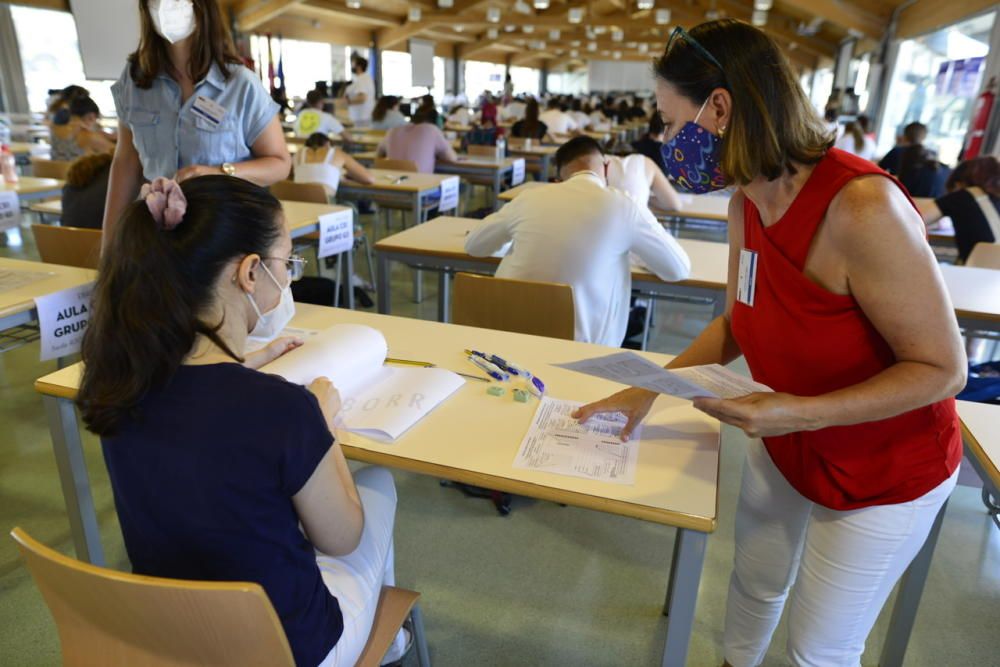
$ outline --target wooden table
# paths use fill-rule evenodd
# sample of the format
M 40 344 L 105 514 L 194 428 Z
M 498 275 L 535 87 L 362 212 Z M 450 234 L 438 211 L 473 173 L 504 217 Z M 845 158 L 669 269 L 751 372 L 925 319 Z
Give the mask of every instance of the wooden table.
M 548 182 L 550 176 L 551 164 L 554 157 L 560 146 L 548 145 L 538 145 L 534 144 L 529 148 L 511 146 L 508 142 L 507 149 L 507 153 L 511 156 L 525 158 L 530 164 L 537 163 L 539 168 L 541 182 Z
M 449 177 L 444 175 L 379 169 L 369 169 L 375 178 L 374 184 L 364 184 L 345 178 L 340 181 L 336 198 L 343 201 L 355 201 L 363 199 L 370 199 L 390 204 L 409 205 L 415 225 L 424 220 L 425 204 L 440 193 L 441 183 Z
M 0 335 L 37 321 L 37 311 L 33 299 L 66 289 L 82 286 L 95 279 L 96 274 L 94 270 L 30 261 L 4 258 L 0 258 L 0 272 L 47 273 L 52 275 L 48 277 L 14 289 L 0 291 Z M 11 345 L 6 345 L 0 342 L 0 351 L 13 348 L 28 340 L 20 336 L 9 335 Z
M 392 444 L 381 443 L 350 432 L 336 433 L 347 457 L 361 461 L 675 527 L 677 531 L 669 573 L 664 611 L 668 620 L 663 665 L 682 667 L 685 663 L 708 536 L 717 526 L 719 455 L 719 424 L 683 401 L 663 396 L 657 401 L 643 431 L 635 485 L 627 486 L 515 468 L 511 465 L 534 413 L 535 400 L 526 405 L 485 395 L 484 383 L 469 382 Z M 471 347 L 506 353 L 544 378 L 550 396 L 588 402 L 618 390 L 618 385 L 548 365 L 611 352 L 609 348 L 582 343 L 299 304 L 292 326 L 320 330 L 339 323 L 365 324 L 379 329 L 387 338 L 390 356 L 424 360 L 459 371 L 467 367 L 462 350 Z M 74 403 L 79 382 L 81 363 L 40 378 L 35 385 L 45 404 L 77 558 L 101 565 L 104 559 Z M 654 363 L 665 364 L 669 356 L 646 354 Z
M 996 525 L 1000 527 L 1000 484 L 1000 405 L 995 405 L 965 401 L 957 401 L 958 414 L 962 421 L 962 430 L 966 456 L 976 470 L 983 482 L 983 501 Z
M 968 331 L 976 331 L 991 334 L 1000 333 L 1000 270 L 950 265 L 939 265 L 953 304 L 959 324 Z
M 450 274 L 461 271 L 492 274 L 501 260 L 495 257 L 473 257 L 465 252 L 464 245 L 468 232 L 483 223 L 477 219 L 443 216 L 383 239 L 375 244 L 377 272 L 378 307 L 380 313 L 388 313 L 390 301 L 390 261 L 398 261 L 415 268 L 439 272 L 438 321 L 447 322 L 450 311 Z M 728 269 L 728 246 L 724 244 L 683 239 L 678 241 L 691 258 L 692 272 L 688 279 L 677 283 L 667 283 L 642 268 L 634 268 L 632 275 L 632 288 L 654 298 L 672 296 L 706 299 L 712 303 L 714 315 L 720 314 L 724 305 L 724 294 Z
M 0 178 L 0 191 L 9 190 L 16 192 L 21 201 L 27 201 L 60 196 L 65 183 L 63 180 L 48 178 L 40 178 L 28 176 L 20 176 L 18 182 L 13 184 L 4 183 Z

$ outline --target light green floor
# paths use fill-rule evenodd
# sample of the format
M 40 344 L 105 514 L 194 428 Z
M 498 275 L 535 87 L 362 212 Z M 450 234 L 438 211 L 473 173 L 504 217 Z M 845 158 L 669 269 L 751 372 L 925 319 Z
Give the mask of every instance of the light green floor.
M 471 499 L 439 486 L 437 479 L 396 472 L 399 500 L 396 534 L 397 579 L 400 584 L 421 591 L 432 656 L 437 666 L 618 665 L 632 667 L 659 664 L 666 625 L 660 614 L 674 531 L 660 526 L 542 502 L 518 500 L 511 517 L 499 518 L 488 501 Z M 1000 666 L 1000 531 L 991 524 L 980 503 L 978 489 L 960 486 L 952 498 L 906 661 L 907 667 Z M 32 389 L 32 381 L 55 368 L 54 363 L 39 363 L 37 343 L 0 355 L 0 523 L 4 533 L 18 524 L 43 541 L 69 554 L 73 553 L 41 402 Z M 709 667 L 721 663 L 721 626 L 733 548 L 732 519 L 746 439 L 738 430 L 724 429 L 719 528 L 709 541 L 688 665 Z M 58 641 L 46 608 L 6 535 L 0 535 L 0 667 L 59 665 Z M 703 305 L 665 304 L 658 310 L 652 350 L 677 353 L 705 325 L 709 313 Z M 124 569 L 128 567 L 97 442 L 86 439 L 94 493 L 110 565 Z M 425 302 L 411 304 L 409 272 L 395 269 L 393 314 L 433 318 L 436 312 L 435 279 L 427 276 Z M 864 666 L 876 665 L 888 614 L 884 613 L 868 644 Z M 766 665 L 783 665 L 784 626 L 775 637 Z M 36 258 L 27 229 L 28 244 L 0 251 L 4 255 Z

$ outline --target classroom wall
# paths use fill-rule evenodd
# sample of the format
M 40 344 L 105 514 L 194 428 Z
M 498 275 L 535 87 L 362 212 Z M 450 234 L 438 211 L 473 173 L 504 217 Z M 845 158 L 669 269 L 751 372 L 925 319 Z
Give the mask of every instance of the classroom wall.
M 588 87 L 590 92 L 623 91 L 645 91 L 652 92 L 654 83 L 652 66 L 649 61 L 639 62 L 607 61 L 595 60 L 588 63 Z

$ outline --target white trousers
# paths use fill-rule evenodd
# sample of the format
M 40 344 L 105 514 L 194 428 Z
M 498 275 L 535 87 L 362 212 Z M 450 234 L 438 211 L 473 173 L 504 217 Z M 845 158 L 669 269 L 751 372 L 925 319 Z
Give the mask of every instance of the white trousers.
M 372 466 L 364 468 L 353 474 L 364 512 L 364 527 L 359 546 L 347 556 L 332 557 L 317 553 L 317 560 L 324 582 L 331 594 L 337 598 L 343 615 L 344 628 L 342 636 L 319 667 L 354 667 L 369 637 L 382 585 L 394 585 L 393 530 L 397 499 L 393 478 L 387 469 Z M 399 634 L 388 654 L 402 653 L 404 640 L 403 635 Z
M 755 439 L 748 446 L 735 522 L 735 556 L 726 609 L 724 639 L 725 659 L 734 667 L 755 667 L 762 662 L 789 595 L 787 658 L 796 667 L 859 667 L 866 639 L 892 588 L 925 542 L 936 515 L 956 484 L 958 473 L 915 501 L 839 512 L 810 502 L 794 489 L 775 466 L 761 441 Z

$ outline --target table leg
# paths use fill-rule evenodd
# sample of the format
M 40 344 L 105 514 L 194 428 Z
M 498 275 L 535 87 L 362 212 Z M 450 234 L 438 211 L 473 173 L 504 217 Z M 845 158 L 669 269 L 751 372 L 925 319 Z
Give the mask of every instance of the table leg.
M 376 287 L 377 309 L 380 314 L 389 314 L 391 308 L 390 297 L 390 267 L 389 260 L 384 253 L 376 252 Z
M 76 555 L 79 560 L 100 566 L 104 565 L 105 561 L 89 479 L 83 452 L 79 426 L 73 401 L 69 399 L 44 396 L 43 400 L 51 432 L 54 453 L 59 474 Z
M 550 177 L 551 155 L 546 154 L 541 157 L 541 182 L 548 182 Z
M 494 173 L 493 196 L 492 207 L 494 211 L 498 209 L 499 203 L 499 194 L 501 193 L 503 177 L 501 169 L 497 169 Z
M 355 301 L 353 287 L 354 266 L 353 255 L 353 244 L 352 247 L 345 251 L 344 256 L 346 260 L 343 264 L 343 269 L 345 273 L 344 280 L 346 284 L 347 304 L 348 309 L 355 310 Z M 338 269 L 342 267 L 338 266 Z
M 641 349 L 644 351 L 648 349 L 648 345 L 651 332 L 653 310 L 656 299 L 650 295 L 647 299 L 647 306 L 644 318 L 644 326 L 642 338 Z
M 450 319 L 450 274 L 446 271 L 439 271 L 438 276 L 438 322 L 448 323 Z
M 901 578 L 885 641 L 879 662 L 880 667 L 901 667 L 927 577 L 947 506 L 947 500 L 939 511 L 924 544 Z
M 662 667 L 685 667 L 690 639 L 692 631 L 698 592 L 707 543 L 707 534 L 687 529 L 677 528 L 668 584 L 668 588 L 663 612 L 668 618 L 667 634 L 662 662 Z
M 421 303 L 423 295 L 422 284 L 422 271 L 415 269 L 413 271 L 413 295 L 412 299 L 414 303 Z M 413 214 L 414 225 L 422 224 L 423 220 L 421 219 L 422 213 L 422 197 L 420 192 L 414 193 Z

